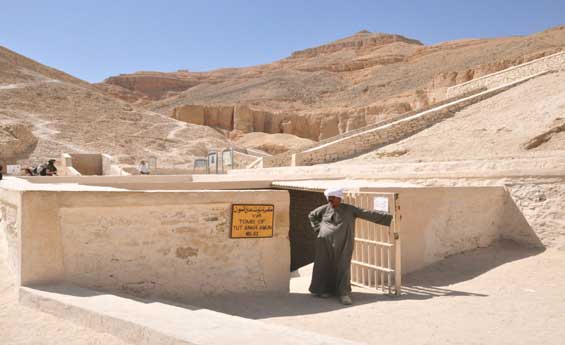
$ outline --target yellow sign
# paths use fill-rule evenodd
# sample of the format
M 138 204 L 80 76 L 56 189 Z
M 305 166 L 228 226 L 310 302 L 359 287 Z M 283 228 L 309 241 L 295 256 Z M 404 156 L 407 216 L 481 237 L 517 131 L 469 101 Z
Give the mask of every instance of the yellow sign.
M 274 213 L 274 205 L 232 204 L 232 210 L 231 231 L 230 238 L 258 238 L 273 237 Z

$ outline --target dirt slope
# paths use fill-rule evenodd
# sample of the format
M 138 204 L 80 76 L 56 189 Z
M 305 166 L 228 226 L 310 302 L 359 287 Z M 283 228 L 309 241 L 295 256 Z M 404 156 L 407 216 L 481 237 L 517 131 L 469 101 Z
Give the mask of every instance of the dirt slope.
M 565 132 L 565 71 L 539 77 L 477 104 L 473 105 L 450 118 L 404 140 L 351 160 L 345 161 L 339 164 L 376 164 L 383 162 L 447 161 L 467 159 L 491 159 L 501 157 L 540 156 L 565 156 L 565 141 L 563 136 Z
M 242 148 L 252 148 L 261 150 L 273 155 L 300 148 L 314 143 L 314 141 L 302 138 L 289 134 L 269 134 L 258 132 L 250 133 L 243 136 L 235 142 Z
M 88 83 L 63 72 L 44 65 L 0 46 L 0 88 L 2 88 L 2 84 L 11 84 L 37 82 L 51 80 L 58 80 L 86 87 L 93 87 Z
M 363 31 L 344 39 L 294 53 L 289 57 L 269 64 L 243 68 L 225 69 L 199 73 L 184 71 L 172 73 L 142 72 L 108 78 L 102 85 L 112 85 L 145 95 L 143 103 L 147 108 L 171 116 L 176 109 L 185 105 L 217 105 L 228 106 L 247 105 L 259 114 L 250 116 L 248 112 L 238 113 L 236 107 L 231 115 L 235 118 L 231 127 L 225 129 L 247 132 L 288 133 L 315 140 L 325 138 L 372 123 L 387 116 L 420 108 L 443 98 L 447 87 L 555 52 L 565 47 L 565 27 L 558 27 L 537 34 L 493 39 L 471 39 L 447 42 L 427 47 L 416 40 L 401 36 Z M 238 121 L 248 123 L 237 128 Z
M 166 116 L 143 109 L 133 107 L 129 104 L 106 93 L 88 83 L 51 68 L 45 66 L 0 47 L 0 150 L 0 161 L 9 162 L 17 160 L 22 164 L 35 164 L 49 157 L 57 157 L 63 152 L 100 152 L 114 155 L 123 164 L 134 164 L 137 160 L 150 155 L 158 156 L 160 163 L 166 165 L 190 166 L 194 156 L 204 156 L 210 148 L 222 148 L 230 145 L 224 136 L 209 127 L 193 125 L 178 121 Z

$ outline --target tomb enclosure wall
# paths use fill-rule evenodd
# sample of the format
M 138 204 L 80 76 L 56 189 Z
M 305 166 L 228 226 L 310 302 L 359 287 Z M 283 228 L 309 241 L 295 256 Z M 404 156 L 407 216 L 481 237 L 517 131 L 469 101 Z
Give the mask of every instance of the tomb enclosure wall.
M 65 281 L 81 286 L 149 298 L 163 298 L 182 301 L 208 296 L 229 294 L 288 293 L 290 273 L 289 218 L 289 196 L 287 191 L 263 190 L 237 190 L 151 191 L 98 191 L 91 187 L 89 191 L 55 191 L 39 190 L 12 192 L 3 191 L 1 202 L 3 219 L 2 223 L 3 237 L 9 234 L 10 254 L 15 270 L 19 271 L 19 284 L 26 285 Z M 231 207 L 233 203 L 250 204 L 274 204 L 274 234 L 272 238 L 230 239 Z M 22 250 L 16 254 L 17 248 L 16 241 Z
M 536 74 L 553 70 L 559 70 L 565 68 L 565 51 L 544 57 L 488 75 L 468 81 L 464 83 L 447 88 L 447 97 L 456 97 L 480 88 L 492 89 L 527 77 Z
M 402 243 L 402 269 L 404 274 L 412 272 L 433 264 L 449 256 L 478 248 L 487 247 L 500 240 L 511 240 L 525 247 L 540 248 L 543 244 L 517 207 L 506 189 L 502 187 L 429 187 L 425 188 L 369 188 L 364 191 L 385 192 L 398 192 L 401 211 L 400 236 Z

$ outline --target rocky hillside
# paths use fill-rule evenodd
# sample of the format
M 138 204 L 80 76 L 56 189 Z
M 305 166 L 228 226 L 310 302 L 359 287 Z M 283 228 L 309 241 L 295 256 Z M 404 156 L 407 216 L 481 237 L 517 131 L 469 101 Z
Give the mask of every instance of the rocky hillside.
M 341 162 L 338 164 L 376 164 L 380 166 L 385 163 L 415 163 L 419 162 L 495 160 L 523 158 L 565 157 L 565 71 L 545 75 L 531 80 L 486 100 L 472 105 L 449 118 L 405 139 L 353 159 Z M 480 171 L 484 167 L 475 169 Z
M 292 53 L 290 57 L 268 64 L 245 68 L 222 69 L 208 72 L 179 71 L 174 73 L 142 72 L 109 78 L 98 86 L 117 96 L 149 109 L 184 121 L 221 128 L 229 132 L 236 138 L 248 132 L 287 133 L 314 140 L 324 139 L 383 119 L 395 114 L 416 110 L 443 99 L 447 87 L 556 52 L 565 46 L 565 27 L 557 27 L 534 35 L 487 39 L 466 39 L 429 46 L 403 36 L 362 31 L 350 37 L 317 47 Z
M 292 136 L 313 140 L 324 139 L 374 122 L 395 114 L 412 111 L 443 99 L 446 87 L 561 50 L 565 45 L 565 27 L 558 27 L 531 36 L 453 41 L 431 46 L 403 36 L 363 31 L 352 36 L 324 45 L 292 53 L 289 57 L 273 63 L 245 68 L 222 69 L 208 72 L 191 72 L 183 70 L 172 73 L 142 72 L 108 78 L 105 82 L 94 85 L 0 47 L 0 161 L 20 161 L 25 164 L 57 156 L 62 152 L 103 152 L 115 155 L 123 164 L 131 164 L 142 157 L 157 155 L 163 165 L 190 166 L 194 156 L 204 155 L 209 149 L 237 145 L 278 153 L 310 142 Z M 562 123 L 555 123 L 555 130 L 535 134 L 527 146 L 535 150 L 541 145 L 554 145 L 555 140 L 547 141 L 546 137 L 561 131 Z M 275 136 L 245 136 L 255 132 L 286 134 Z
M 0 162 L 12 162 L 17 161 L 23 164 L 35 164 L 48 158 L 59 157 L 62 152 L 100 152 L 114 155 L 123 164 L 133 164 L 139 159 L 152 155 L 159 157 L 160 164 L 169 165 L 190 166 L 193 157 L 205 155 L 209 149 L 227 147 L 229 143 L 222 134 L 210 128 L 177 121 L 167 116 L 132 106 L 126 102 L 114 97 L 86 82 L 73 77 L 63 72 L 45 66 L 0 46 Z

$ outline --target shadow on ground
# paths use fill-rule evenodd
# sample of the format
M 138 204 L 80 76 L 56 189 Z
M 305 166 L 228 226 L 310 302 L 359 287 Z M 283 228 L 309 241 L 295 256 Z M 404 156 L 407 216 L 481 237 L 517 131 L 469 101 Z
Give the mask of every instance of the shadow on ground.
M 301 281 L 297 284 L 291 281 L 291 294 L 283 296 L 259 296 L 229 297 L 219 297 L 194 301 L 191 304 L 225 313 L 253 319 L 305 315 L 328 312 L 345 308 L 353 308 L 371 303 L 392 303 L 403 300 L 422 300 L 455 296 L 474 298 L 479 298 L 488 296 L 479 292 L 460 291 L 450 286 L 476 277 L 490 270 L 507 263 L 541 253 L 544 249 L 537 249 L 525 248 L 510 241 L 502 241 L 491 247 L 483 248 L 450 257 L 422 270 L 405 275 L 403 279 L 403 290 L 401 296 L 391 296 L 372 290 L 354 287 L 352 292 L 353 306 L 342 306 L 336 298 L 321 299 L 308 294 L 309 272 L 300 272 L 300 275 L 293 274 L 293 278 Z
M 311 271 L 307 268 L 294 273 L 291 282 L 291 293 L 287 295 L 222 296 L 203 298 L 178 303 L 156 299 L 139 299 L 135 297 L 122 295 L 123 297 L 132 298 L 144 303 L 164 303 L 192 310 L 207 309 L 251 319 L 261 319 L 277 317 L 306 315 L 329 312 L 345 308 L 354 308 L 373 303 L 392 303 L 409 300 L 423 300 L 456 296 L 470 298 L 479 298 L 488 296 L 478 291 L 460 291 L 452 285 L 474 278 L 501 265 L 541 253 L 544 250 L 524 248 L 510 241 L 502 241 L 491 247 L 479 249 L 449 257 L 422 270 L 403 276 L 403 290 L 401 296 L 393 296 L 371 289 L 354 287 L 352 292 L 353 306 L 342 306 L 336 297 L 324 299 L 312 296 L 308 291 Z M 37 287 L 47 291 L 84 297 L 107 293 L 102 291 L 75 289 L 71 287 L 52 286 Z

